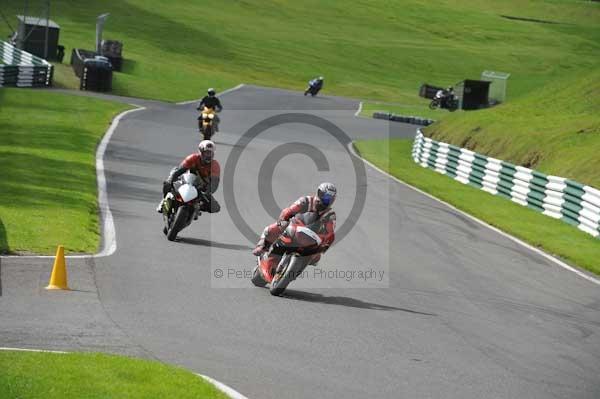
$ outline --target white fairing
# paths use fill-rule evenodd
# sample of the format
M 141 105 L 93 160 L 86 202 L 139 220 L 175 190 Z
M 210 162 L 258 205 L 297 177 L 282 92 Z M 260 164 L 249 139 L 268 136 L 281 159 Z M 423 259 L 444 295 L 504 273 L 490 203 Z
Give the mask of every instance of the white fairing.
M 178 190 L 179 194 L 183 200 L 184 202 L 188 202 L 194 199 L 198 196 L 198 193 L 195 187 L 191 185 L 185 184 L 178 188 Z
M 304 226 L 298 226 L 297 228 L 297 232 L 302 232 L 302 233 L 307 235 L 316 241 L 318 245 L 320 245 L 322 241 L 318 234 L 316 233 L 312 230 Z

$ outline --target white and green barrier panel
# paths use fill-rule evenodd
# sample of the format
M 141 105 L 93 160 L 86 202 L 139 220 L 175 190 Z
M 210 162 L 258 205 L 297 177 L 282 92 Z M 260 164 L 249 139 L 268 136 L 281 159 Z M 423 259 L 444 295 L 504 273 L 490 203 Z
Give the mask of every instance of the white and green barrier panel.
M 422 166 L 430 168 L 440 173 L 445 174 L 462 183 L 471 185 L 495 195 L 502 196 L 516 203 L 536 210 L 554 218 L 562 220 L 595 237 L 600 237 L 600 190 L 565 178 L 547 175 L 533 170 L 479 154 L 472 151 L 425 137 L 419 129 L 415 138 L 412 153 L 413 159 Z
M 0 41 L 0 87 L 6 86 L 29 87 L 39 87 L 50 86 L 52 81 L 52 65 L 45 60 L 15 47 L 7 42 Z

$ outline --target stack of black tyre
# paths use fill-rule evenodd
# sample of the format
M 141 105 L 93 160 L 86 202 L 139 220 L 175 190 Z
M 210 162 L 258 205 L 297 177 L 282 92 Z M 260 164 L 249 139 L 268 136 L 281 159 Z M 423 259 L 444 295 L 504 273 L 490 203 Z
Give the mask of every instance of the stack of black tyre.
M 122 51 L 123 43 L 119 41 L 115 40 L 103 40 L 101 47 L 101 54 L 109 59 L 112 65 L 114 71 L 121 71 L 122 67 L 123 60 L 122 55 Z
M 107 92 L 112 90 L 112 65 L 106 57 L 98 56 L 92 59 L 86 59 L 83 63 L 83 72 L 80 81 L 80 90 L 88 90 L 102 92 Z
M 85 90 L 103 92 L 107 92 L 112 90 L 112 80 L 113 68 L 111 63 L 108 58 L 96 55 L 94 52 L 78 49 L 74 49 L 72 53 L 71 62 L 76 75 L 80 78 L 80 90 Z
M 384 112 L 374 112 L 372 116 L 375 119 L 381 119 L 405 123 L 427 126 L 435 122 L 435 120 L 420 117 L 416 116 L 410 116 L 398 115 L 390 113 Z

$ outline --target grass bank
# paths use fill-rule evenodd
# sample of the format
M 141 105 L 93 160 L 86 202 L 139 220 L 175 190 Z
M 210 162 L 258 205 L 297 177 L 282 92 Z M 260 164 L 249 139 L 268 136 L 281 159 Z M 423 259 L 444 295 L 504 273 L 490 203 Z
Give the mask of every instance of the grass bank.
M 5 398 L 51 399 L 74 398 L 117 398 L 121 399 L 154 398 L 190 398 L 223 399 L 229 398 L 206 381 L 186 370 L 156 362 L 111 355 L 92 353 L 71 353 L 67 354 L 9 351 L 0 351 L 0 397 Z
M 501 198 L 455 181 L 434 171 L 422 167 L 415 163 L 411 156 L 412 140 L 402 139 L 388 140 L 360 141 L 354 144 L 363 157 L 394 176 L 482 220 L 551 254 L 559 257 L 570 263 L 586 269 L 600 275 L 600 241 L 563 222 L 551 218 Z
M 53 254 L 58 244 L 63 244 L 69 252 L 96 252 L 99 238 L 95 160 L 96 146 L 105 132 L 112 117 L 129 106 L 90 98 L 79 97 L 40 90 L 0 89 L 0 253 L 30 253 Z
M 474 112 L 462 112 L 448 115 L 437 123 L 423 129 L 425 135 L 439 141 L 448 142 L 487 155 L 554 175 L 569 178 L 600 189 L 600 92 L 600 64 L 598 69 L 574 76 L 568 75 L 539 89 L 533 91 L 515 100 L 491 109 Z
M 352 2 L 309 0 L 299 2 L 291 0 L 238 1 L 226 0 L 213 4 L 180 0 L 105 0 L 101 2 L 84 2 L 77 0 L 54 0 L 52 4 L 52 19 L 61 25 L 60 42 L 67 47 L 67 60 L 73 47 L 93 48 L 95 16 L 107 12 L 111 14 L 106 23 L 104 37 L 124 41 L 124 72 L 116 74 L 113 87 L 116 94 L 162 99 L 171 101 L 196 98 L 210 85 L 222 89 L 242 82 L 301 89 L 310 77 L 324 74 L 326 81 L 324 92 L 411 105 L 423 106 L 417 95 L 419 86 L 424 81 L 445 86 L 466 78 L 478 78 L 483 70 L 498 70 L 512 73 L 509 85 L 509 98 L 515 98 L 564 74 L 572 74 L 579 69 L 590 69 L 600 50 L 600 4 L 585 1 L 529 0 L 442 0 L 431 2 L 412 0 L 391 1 L 377 0 Z M 3 3 L 3 13 L 16 22 L 14 15 L 23 11 L 21 2 Z M 41 0 L 29 0 L 30 10 L 42 10 L 45 3 Z M 5 38 L 9 29 L 3 24 L 0 32 Z M 60 84 L 64 77 L 57 76 Z

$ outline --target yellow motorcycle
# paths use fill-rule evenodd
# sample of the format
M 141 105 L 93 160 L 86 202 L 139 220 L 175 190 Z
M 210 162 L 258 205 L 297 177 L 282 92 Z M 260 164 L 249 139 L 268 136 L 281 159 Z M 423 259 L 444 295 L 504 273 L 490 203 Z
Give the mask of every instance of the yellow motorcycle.
M 201 135 L 203 135 L 203 140 L 210 140 L 213 135 L 214 135 L 218 118 L 216 112 L 214 108 L 203 107 L 198 118 L 199 130 Z

